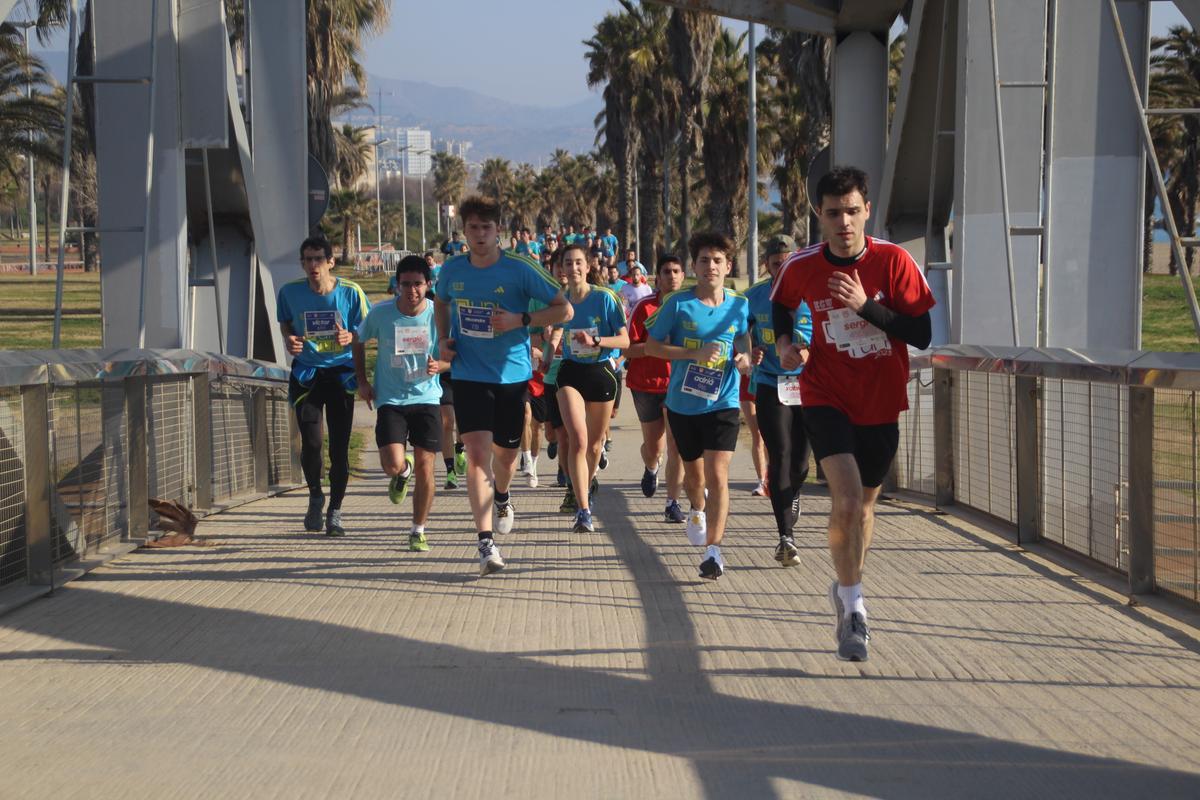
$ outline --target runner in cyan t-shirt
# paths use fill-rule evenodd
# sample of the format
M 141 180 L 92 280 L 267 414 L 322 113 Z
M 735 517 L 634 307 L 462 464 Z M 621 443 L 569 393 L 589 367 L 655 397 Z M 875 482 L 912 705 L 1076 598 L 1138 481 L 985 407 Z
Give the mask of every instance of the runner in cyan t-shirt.
M 420 553 L 429 549 L 424 529 L 434 498 L 434 465 L 441 446 L 440 386 L 439 375 L 449 369 L 449 363 L 437 360 L 438 345 L 433 303 L 425 298 L 431 273 L 424 258 L 410 254 L 399 262 L 396 272 L 398 295 L 374 306 L 359 327 L 354 346 L 354 357 L 360 397 L 370 405 L 376 404 L 376 441 L 382 468 L 390 476 L 389 499 L 397 505 L 405 500 L 411 483 L 416 482 L 409 549 Z M 365 343 L 374 340 L 378 342 L 373 385 L 367 381 Z M 406 445 L 411 445 L 412 453 L 406 452 Z
M 558 283 L 533 260 L 500 252 L 497 235 L 500 210 L 497 201 L 477 196 L 466 199 L 460 209 L 471 251 L 444 263 L 437 288 L 436 313 L 442 360 L 450 360 L 456 418 L 466 448 L 468 464 L 467 487 L 479 541 L 480 572 L 482 576 L 502 569 L 505 564 L 494 541 L 492 515 L 494 505 L 496 533 L 508 533 L 513 527 L 515 508 L 509 496 L 524 421 L 525 391 L 532 374 L 528 327 L 552 325 L 571 319 L 571 308 Z M 531 298 L 547 303 L 547 308 L 531 313 L 527 311 Z
M 804 421 L 811 444 L 828 483 L 832 501 L 828 535 L 837 578 L 828 592 L 836 617 L 837 656 L 845 661 L 867 660 L 869 632 L 862 588 L 863 564 L 872 539 L 876 501 L 898 445 L 898 416 L 907 407 L 908 345 L 924 349 L 931 342 L 930 310 L 935 302 L 919 267 L 904 249 L 864 234 L 871 211 L 866 174 L 855 167 L 839 167 L 819 179 L 816 196 L 824 247 L 800 251 L 783 263 L 771 294 L 777 352 L 783 369 L 805 365 L 800 382 Z M 791 331 L 794 312 L 805 301 L 812 310 L 812 340 L 808 348 L 779 331 Z
M 341 508 L 349 476 L 348 448 L 352 429 L 356 386 L 351 345 L 354 332 L 371 307 L 363 290 L 355 283 L 333 276 L 332 245 L 322 236 L 306 238 L 300 248 L 301 264 L 307 277 L 282 285 L 277 296 L 277 317 L 287 353 L 293 357 L 289 386 L 289 401 L 295 410 L 302 444 L 301 463 L 311 499 L 303 523 L 307 531 L 321 531 L 325 499 L 321 484 L 322 460 L 322 411 L 328 432 L 330 463 L 330 501 L 324 523 L 327 536 L 343 536 Z
M 717 580 L 724 573 L 724 561 L 720 550 L 729 506 L 728 469 L 738 439 L 738 374 L 751 371 L 748 302 L 744 296 L 723 287 L 731 268 L 735 245 L 723 233 L 701 232 L 688 241 L 697 281 L 694 287 L 670 294 L 648 323 L 647 355 L 673 361 L 666 403 L 668 418 L 685 470 L 685 485 L 692 507 L 685 530 L 692 545 L 708 544 L 700 569 L 700 577 Z

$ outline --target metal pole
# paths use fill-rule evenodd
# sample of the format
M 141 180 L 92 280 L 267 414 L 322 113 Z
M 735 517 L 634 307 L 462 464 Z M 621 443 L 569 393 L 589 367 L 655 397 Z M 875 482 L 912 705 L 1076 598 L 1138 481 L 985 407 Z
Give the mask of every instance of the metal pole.
M 1157 194 L 1163 209 L 1163 215 L 1171 241 L 1173 254 L 1180 267 L 1178 271 L 1189 303 L 1189 307 L 1197 337 L 1200 338 L 1200 308 L 1186 263 L 1178 229 L 1168 201 L 1166 187 L 1153 145 L 1153 141 L 1149 128 L 1127 45 L 1114 0 L 1109 0 L 1110 14 L 1118 41 L 1127 75 L 1131 92 L 1137 108 L 1145 155 L 1151 167 Z
M 219 352 L 225 354 L 222 303 L 220 285 L 218 255 L 211 194 L 211 184 L 208 148 L 202 148 L 202 153 L 205 187 L 205 196 L 213 274 L 213 285 L 216 303 L 217 329 Z
M 427 249 L 426 240 L 425 204 L 424 191 L 424 173 L 423 171 L 420 178 L 421 212 L 421 231 L 422 253 Z M 440 209 L 439 211 L 439 222 L 440 220 Z M 440 231 L 440 223 L 439 225 L 439 233 Z
M 377 134 L 375 141 L 374 150 L 375 165 L 374 166 L 376 210 L 377 234 L 377 250 L 382 263 L 382 244 L 381 221 L 380 188 L 380 173 L 378 156 L 379 154 L 379 139 Z
M 991 31 L 991 50 L 994 85 L 995 111 L 1000 177 L 1006 260 L 1008 277 L 1013 338 L 1013 346 L 1019 346 L 1019 332 L 1014 262 L 1012 248 L 1010 209 L 1008 195 L 1006 160 L 1004 142 L 1000 78 L 998 62 L 998 45 L 995 0 L 989 0 L 989 8 Z
M 143 223 L 143 243 L 138 312 L 138 348 L 144 348 L 146 336 L 145 323 L 145 301 L 149 267 L 150 225 L 152 202 L 154 151 L 154 139 L 156 104 L 157 48 L 158 31 L 157 26 L 159 0 L 152 0 L 150 20 L 150 65 L 148 91 L 148 123 L 145 189 L 145 209 Z
M 29 192 L 28 205 L 30 221 L 29 226 L 30 241 L 29 246 L 30 272 L 31 276 L 37 276 L 37 259 L 36 250 L 37 228 L 37 212 L 35 190 L 35 167 L 33 154 L 29 154 L 27 158 L 28 162 L 28 186 Z M 24 40 L 25 54 L 28 65 L 29 51 L 29 34 L 30 24 L 25 24 L 24 29 Z M 32 77 L 27 67 L 27 98 L 32 99 Z M 34 139 L 34 133 L 32 129 L 28 133 L 28 140 L 32 149 Z
M 406 147 L 399 149 L 400 159 L 402 194 L 402 210 L 403 248 L 407 253 L 408 249 L 407 226 L 407 212 L 405 162 L 405 153 L 410 147 Z
M 749 66 L 748 88 L 749 106 L 748 138 L 749 144 L 749 210 L 749 219 L 747 249 L 749 283 L 753 284 L 757 281 L 758 267 L 758 176 L 757 161 L 758 157 L 757 128 L 756 57 L 756 24 L 751 21 L 748 25 L 749 50 L 748 54 Z
M 69 4 L 67 75 L 64 117 L 63 159 L 61 181 L 55 299 L 55 310 L 52 345 L 53 349 L 59 349 L 61 341 L 62 308 L 63 300 L 65 260 L 66 230 L 68 211 L 70 176 L 70 161 L 72 150 L 73 118 L 73 101 L 76 53 L 77 15 L 75 1 Z M 82 235 L 81 235 L 81 258 L 83 254 Z
M 635 167 L 634 186 L 634 212 L 635 244 L 635 249 L 639 258 L 643 257 L 641 246 L 640 217 L 640 212 L 639 183 Z

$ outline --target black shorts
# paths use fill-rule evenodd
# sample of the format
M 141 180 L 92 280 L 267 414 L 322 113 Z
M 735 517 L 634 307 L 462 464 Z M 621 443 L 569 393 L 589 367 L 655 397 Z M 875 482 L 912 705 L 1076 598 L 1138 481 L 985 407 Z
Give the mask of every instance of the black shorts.
M 454 398 L 453 385 L 449 372 L 439 374 L 439 383 L 442 389 L 442 395 L 439 404 L 443 406 L 453 406 Z
M 881 485 L 892 463 L 898 447 L 899 431 L 897 422 L 875 425 L 854 425 L 841 410 L 829 406 L 804 406 L 803 419 L 813 451 L 818 463 L 826 457 L 839 454 L 852 454 L 859 468 L 863 487 L 875 488 Z
M 617 388 L 614 404 L 614 408 L 619 410 L 624 387 L 624 369 L 615 372 L 615 376 L 617 381 Z
M 457 425 L 460 435 L 486 430 L 492 434 L 494 444 L 507 449 L 519 448 L 524 427 L 524 407 L 527 391 L 527 381 L 508 384 L 499 384 L 453 379 L 454 407 Z
M 658 394 L 635 390 L 631 390 L 635 410 L 640 423 L 650 423 L 662 420 L 664 416 L 666 393 Z
M 548 417 L 547 398 L 548 390 L 540 396 L 535 396 L 530 392 L 528 399 L 532 416 L 535 422 L 539 424 L 545 423 Z
M 724 409 L 696 415 L 681 414 L 668 409 L 667 416 L 678 451 L 682 460 L 690 463 L 701 457 L 705 451 L 735 451 L 740 425 L 739 409 Z
M 546 407 L 547 420 L 553 429 L 558 429 L 563 427 L 563 421 L 557 399 L 557 384 L 545 383 L 546 390 L 544 396 Z
M 431 404 L 416 404 L 404 406 L 388 405 L 379 406 L 376 411 L 377 419 L 375 431 L 376 443 L 379 448 L 395 444 L 408 444 L 416 448 L 436 452 L 441 450 L 441 419 L 439 406 Z
M 608 360 L 596 363 L 583 363 L 564 359 L 558 373 L 556 385 L 560 388 L 568 387 L 577 390 L 585 402 L 608 402 L 614 400 L 619 390 L 619 383 Z

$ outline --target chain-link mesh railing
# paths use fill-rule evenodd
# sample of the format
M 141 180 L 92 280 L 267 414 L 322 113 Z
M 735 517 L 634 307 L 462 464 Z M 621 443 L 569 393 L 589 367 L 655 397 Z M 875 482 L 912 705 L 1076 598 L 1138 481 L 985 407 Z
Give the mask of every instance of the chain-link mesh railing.
M 963 372 L 955 383 L 953 410 L 955 424 L 954 456 L 956 497 L 967 505 L 1011 523 L 1016 521 L 1014 394 L 1012 376 L 971 372 Z
M 28 582 L 52 583 L 55 568 L 146 533 L 154 519 L 146 501 L 156 497 L 194 508 L 255 497 L 264 491 L 291 488 L 294 424 L 286 401 L 286 372 L 273 366 L 187 351 L 65 351 L 40 353 L 0 353 L 0 587 Z M 255 433 L 260 446 L 271 458 L 255 458 Z M 203 391 L 204 403 L 197 402 L 197 391 Z
M 1155 392 L 1153 444 L 1155 456 L 1153 481 L 1154 495 L 1155 581 L 1159 588 L 1200 602 L 1200 471 L 1200 446 L 1198 440 L 1199 425 L 1197 392 L 1166 389 Z
M 932 496 L 936 489 L 934 434 L 934 420 L 933 369 L 913 369 L 907 386 L 909 410 L 901 415 L 899 422 L 899 443 L 895 463 L 895 480 L 896 488 Z
M 26 575 L 26 543 L 24 509 L 25 504 L 24 435 L 20 391 L 15 388 L 0 388 L 0 587 L 22 581 Z

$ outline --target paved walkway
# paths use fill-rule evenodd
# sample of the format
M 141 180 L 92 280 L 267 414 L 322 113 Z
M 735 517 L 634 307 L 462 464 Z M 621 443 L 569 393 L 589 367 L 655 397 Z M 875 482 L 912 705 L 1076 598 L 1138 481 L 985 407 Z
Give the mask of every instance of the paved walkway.
M 603 476 L 595 535 L 573 535 L 557 509 L 561 491 L 517 489 L 518 529 L 501 543 L 510 567 L 500 575 L 479 579 L 463 490 L 439 495 L 431 525 L 432 552 L 414 555 L 401 549 L 409 514 L 388 504 L 378 472 L 350 485 L 344 541 L 302 533 L 303 493 L 258 502 L 206 520 L 200 530 L 216 547 L 136 552 L 0 620 L 0 796 L 9 797 L 808 797 L 1200 797 L 1200 632 L 1143 606 L 1132 609 L 1097 576 L 1082 576 L 957 519 L 894 503 L 882 508 L 868 583 L 874 637 L 870 661 L 859 666 L 835 661 L 825 590 L 832 570 L 822 540 L 827 500 L 818 492 L 807 499 L 799 537 L 805 563 L 787 571 L 775 565 L 768 503 L 736 483 L 725 578 L 714 584 L 697 579 L 698 549 L 686 545 L 681 527 L 658 522 L 661 500 L 641 497 L 632 407 L 616 432 L 615 464 Z M 750 475 L 747 453 L 738 452 L 734 474 Z M 553 463 L 542 458 L 542 482 L 552 483 Z

